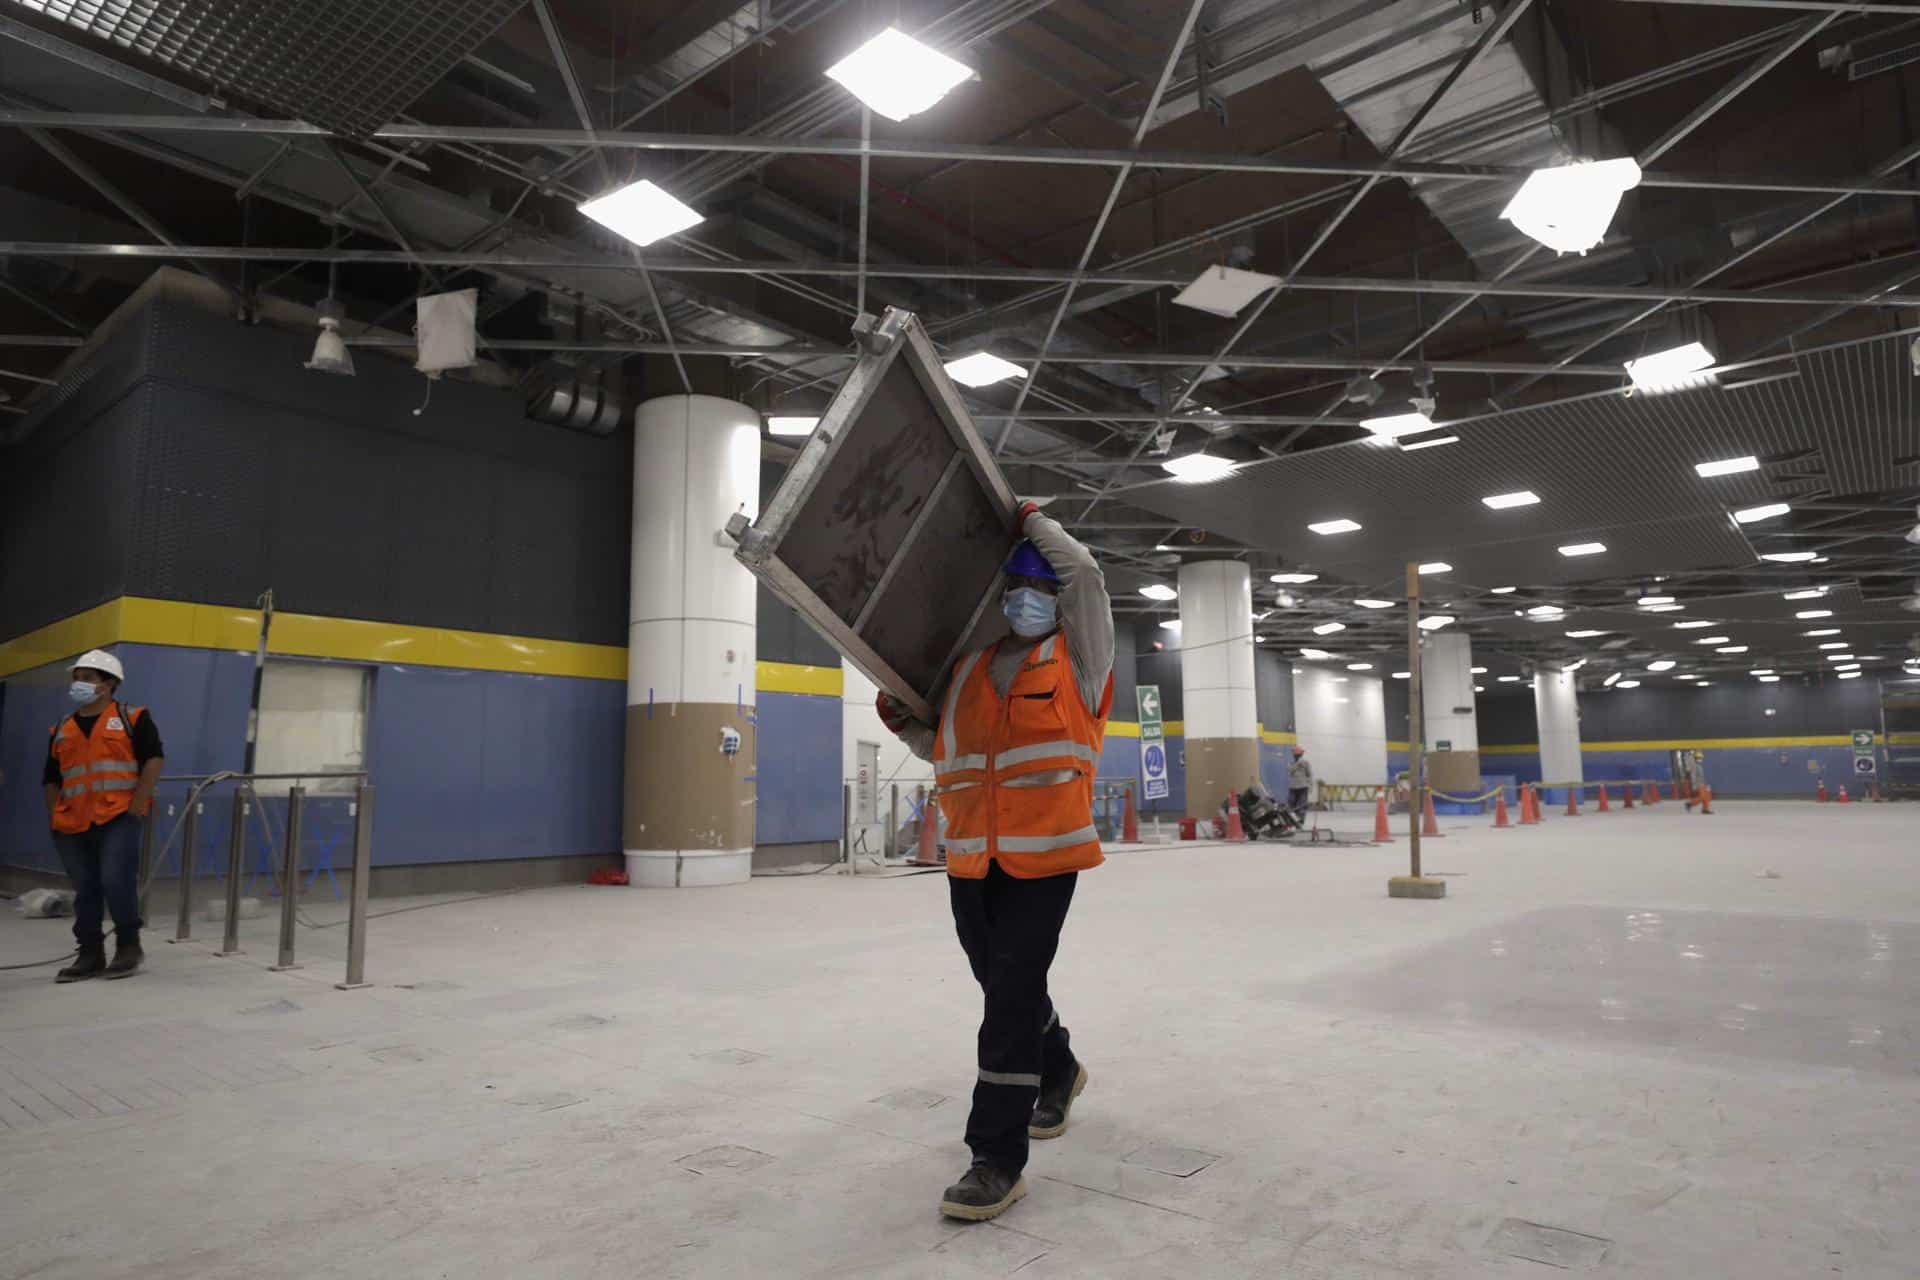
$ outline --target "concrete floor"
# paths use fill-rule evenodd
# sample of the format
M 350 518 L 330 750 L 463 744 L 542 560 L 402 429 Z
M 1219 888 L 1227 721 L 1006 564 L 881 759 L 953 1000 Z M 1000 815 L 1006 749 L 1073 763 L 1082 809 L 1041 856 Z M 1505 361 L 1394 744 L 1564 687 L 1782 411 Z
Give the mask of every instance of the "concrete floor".
M 270 973 L 272 921 L 248 921 L 244 958 L 155 941 L 151 971 L 130 982 L 55 988 L 48 970 L 0 973 L 0 1278 L 613 1277 L 1071 1276 L 1504 1277 L 1571 1271 L 1636 1277 L 1912 1277 L 1920 1273 L 1920 895 L 1913 886 L 1920 810 L 1728 802 L 1710 819 L 1668 805 L 1500 832 L 1449 820 L 1426 860 L 1450 885 L 1444 902 L 1388 900 L 1399 848 L 1192 847 L 1122 853 L 1083 879 L 1055 975 L 1055 993 L 1093 1078 L 1064 1139 L 1036 1146 L 1031 1196 L 997 1224 L 961 1228 L 937 1217 L 937 1193 L 958 1172 L 977 1002 L 948 922 L 942 878 L 787 878 L 678 894 L 573 887 L 439 905 L 373 922 L 367 991 L 338 992 L 340 930 L 302 931 L 303 971 Z M 0 917 L 0 965 L 59 951 L 66 924 Z

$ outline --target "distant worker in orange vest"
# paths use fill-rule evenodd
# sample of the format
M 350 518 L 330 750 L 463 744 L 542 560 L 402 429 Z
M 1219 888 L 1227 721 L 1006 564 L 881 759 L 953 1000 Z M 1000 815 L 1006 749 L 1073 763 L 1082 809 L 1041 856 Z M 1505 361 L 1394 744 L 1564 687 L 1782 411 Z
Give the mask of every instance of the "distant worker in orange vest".
M 163 764 L 163 747 L 156 724 L 143 707 L 124 707 L 115 697 L 125 673 L 118 657 L 97 648 L 79 657 L 70 670 L 69 696 L 77 709 L 53 728 L 43 778 L 54 843 L 76 892 L 74 934 L 79 946 L 75 963 L 59 971 L 56 981 L 66 983 L 101 976 L 111 979 L 129 977 L 141 964 L 138 868 L 142 822 L 148 817 Z M 115 924 L 116 950 L 110 965 L 104 954 L 103 905 Z
M 1014 635 L 959 659 L 943 697 L 938 726 L 927 726 L 885 692 L 878 698 L 882 720 L 917 755 L 934 763 L 939 807 L 945 818 L 951 904 L 958 935 L 986 999 L 978 1040 L 978 1074 L 964 1138 L 972 1152 L 972 1167 L 942 1196 L 941 1211 L 950 1218 L 979 1221 L 996 1217 L 1025 1195 L 1029 1138 L 1055 1138 L 1066 1130 L 1069 1110 L 1089 1079 L 1049 996 L 1047 979 L 1079 873 L 1104 861 L 1091 806 L 1111 698 L 1115 630 L 1103 573 L 1089 551 L 1029 501 L 1019 511 L 1019 529 L 1026 537 L 1004 566 L 1002 608 Z

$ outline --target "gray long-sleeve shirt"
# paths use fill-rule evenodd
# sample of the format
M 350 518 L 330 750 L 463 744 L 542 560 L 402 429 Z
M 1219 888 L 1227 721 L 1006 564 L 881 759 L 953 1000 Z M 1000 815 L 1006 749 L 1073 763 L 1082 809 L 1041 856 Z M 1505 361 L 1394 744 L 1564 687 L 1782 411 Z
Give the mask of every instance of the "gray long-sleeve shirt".
M 1289 788 L 1294 789 L 1311 788 L 1313 784 L 1313 775 L 1312 766 L 1305 756 L 1298 756 L 1293 758 L 1289 764 Z
M 1057 596 L 1057 617 L 1073 664 L 1078 690 L 1086 708 L 1097 711 L 1114 663 L 1115 632 L 1110 601 L 1102 571 L 1090 551 L 1052 518 L 1036 512 L 1025 523 L 1024 530 L 1063 581 Z M 1010 637 L 993 659 L 988 673 L 995 689 L 1004 698 L 1028 651 L 1042 639 Z M 935 728 L 914 720 L 897 736 L 919 758 L 932 760 Z

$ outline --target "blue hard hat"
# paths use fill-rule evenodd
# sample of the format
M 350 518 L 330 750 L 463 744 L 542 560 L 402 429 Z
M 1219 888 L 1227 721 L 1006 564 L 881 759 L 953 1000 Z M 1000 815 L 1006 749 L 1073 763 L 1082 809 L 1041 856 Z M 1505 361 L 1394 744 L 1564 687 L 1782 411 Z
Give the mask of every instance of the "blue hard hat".
M 1002 571 L 1006 576 L 1035 578 L 1055 583 L 1062 581 L 1046 558 L 1031 540 L 1023 540 L 1002 567 Z

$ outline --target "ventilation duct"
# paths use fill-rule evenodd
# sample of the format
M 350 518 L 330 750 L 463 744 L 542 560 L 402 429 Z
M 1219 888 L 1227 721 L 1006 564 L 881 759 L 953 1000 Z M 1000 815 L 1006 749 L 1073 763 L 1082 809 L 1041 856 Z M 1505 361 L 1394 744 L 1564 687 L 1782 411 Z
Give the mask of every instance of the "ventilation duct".
M 621 424 L 626 415 L 627 401 L 622 389 L 603 375 L 598 381 L 585 381 L 576 376 L 568 380 L 556 382 L 540 393 L 527 406 L 527 416 L 535 421 L 603 436 L 610 434 Z

